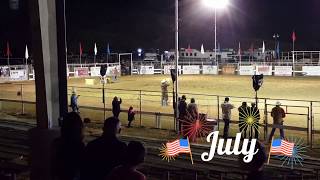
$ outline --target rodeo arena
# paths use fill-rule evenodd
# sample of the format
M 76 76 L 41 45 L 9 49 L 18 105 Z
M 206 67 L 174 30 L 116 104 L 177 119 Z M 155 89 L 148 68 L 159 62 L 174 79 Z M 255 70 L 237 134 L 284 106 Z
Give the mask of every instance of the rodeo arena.
M 202 153 L 213 147 L 206 137 L 213 131 L 218 131 L 221 138 L 237 138 L 237 133 L 242 132 L 241 138 L 257 138 L 269 152 L 271 138 L 270 133 L 274 133 L 276 127 L 275 137 L 279 136 L 277 129 L 283 130 L 287 140 L 296 144 L 294 151 L 296 155 L 286 159 L 268 155 L 268 161 L 264 165 L 264 173 L 271 179 L 320 179 L 320 161 L 319 157 L 320 139 L 320 99 L 316 97 L 308 98 L 309 89 L 304 89 L 298 97 L 287 98 L 286 92 L 275 98 L 268 96 L 268 92 L 263 92 L 264 86 L 276 89 L 278 81 L 294 83 L 289 91 L 295 91 L 295 83 L 310 79 L 309 85 L 316 82 L 320 75 L 320 51 L 301 51 L 281 52 L 274 50 L 267 50 L 263 47 L 246 51 L 239 49 L 220 49 L 216 51 L 200 49 L 181 48 L 179 52 L 178 76 L 181 80 L 179 94 L 174 84 L 177 78 L 175 67 L 175 51 L 159 53 L 138 50 L 138 52 L 123 53 L 109 52 L 101 55 L 94 45 L 95 54 L 84 54 L 80 43 L 80 53 L 76 55 L 68 55 L 66 69 L 68 80 L 68 101 L 69 111 L 77 111 L 84 121 L 86 142 L 100 136 L 104 119 L 112 116 L 115 96 L 122 106 L 118 114 L 123 127 L 120 139 L 125 142 L 134 141 L 143 142 L 147 151 L 145 162 L 138 168 L 149 179 L 246 179 L 251 172 L 236 154 L 228 155 L 217 152 L 213 159 L 205 162 Z M 0 134 L 0 173 L 5 177 L 15 179 L 29 172 L 30 148 L 28 131 L 36 126 L 36 108 L 34 59 L 26 46 L 24 58 L 14 58 L 7 46 L 8 56 L 1 58 L 0 75 L 1 88 L 0 97 Z M 177 139 L 177 137 L 187 137 L 193 154 L 170 157 L 165 151 L 164 143 Z M 273 111 L 274 107 L 281 107 L 285 114 L 279 128 L 273 121 Z M 226 103 L 231 106 L 230 122 L 226 123 Z M 247 86 L 231 87 L 229 81 L 242 82 Z M 127 127 L 128 109 L 134 113 Z M 218 86 L 225 86 L 229 87 L 215 91 Z M 249 107 L 253 104 L 252 108 L 241 109 L 241 107 Z M 230 95 L 228 89 L 234 89 Z M 249 95 L 242 91 L 250 91 Z M 275 81 L 269 86 L 269 81 Z M 283 132 L 279 135 L 283 138 Z

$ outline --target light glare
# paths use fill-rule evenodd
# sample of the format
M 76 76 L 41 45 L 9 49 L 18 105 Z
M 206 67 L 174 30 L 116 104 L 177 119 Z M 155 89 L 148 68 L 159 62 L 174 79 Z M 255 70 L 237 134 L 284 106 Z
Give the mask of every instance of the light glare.
M 217 9 L 221 9 L 226 7 L 227 5 L 228 7 L 229 1 L 230 0 L 203 0 L 204 4 L 207 6 Z

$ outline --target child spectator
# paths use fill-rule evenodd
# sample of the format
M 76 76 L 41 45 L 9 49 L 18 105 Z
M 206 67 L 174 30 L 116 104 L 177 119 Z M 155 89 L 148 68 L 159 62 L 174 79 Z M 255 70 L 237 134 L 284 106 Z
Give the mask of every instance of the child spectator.
M 131 126 L 132 121 L 135 120 L 135 113 L 132 106 L 131 105 L 128 111 L 128 126 L 126 127 L 130 128 Z

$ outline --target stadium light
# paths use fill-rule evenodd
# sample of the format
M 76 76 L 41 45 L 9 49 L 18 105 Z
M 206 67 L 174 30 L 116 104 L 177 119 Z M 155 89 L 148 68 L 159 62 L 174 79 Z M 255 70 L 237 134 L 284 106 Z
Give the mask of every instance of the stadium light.
M 217 9 L 222 9 L 228 6 L 229 2 L 229 0 L 203 0 L 204 4 L 209 7 L 211 7 Z
M 215 22 L 214 20 L 214 25 L 215 29 L 214 27 L 215 44 L 215 50 L 214 48 L 215 54 L 215 61 L 218 62 L 217 59 L 217 14 L 216 16 L 217 12 L 217 9 L 221 9 L 226 8 L 229 4 L 229 0 L 203 0 L 203 2 L 205 5 L 206 6 L 214 9 L 214 16 Z

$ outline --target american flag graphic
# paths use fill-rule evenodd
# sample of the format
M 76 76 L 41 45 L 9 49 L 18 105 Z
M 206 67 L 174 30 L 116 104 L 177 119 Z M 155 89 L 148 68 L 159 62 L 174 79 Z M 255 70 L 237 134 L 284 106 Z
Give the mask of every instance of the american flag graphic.
M 270 153 L 275 154 L 282 154 L 287 156 L 291 156 L 293 155 L 294 143 L 291 143 L 285 140 L 279 139 L 275 139 L 274 141 L 273 139 L 272 146 L 270 152 Z
M 179 139 L 174 141 L 170 143 L 168 143 L 166 144 L 167 148 L 167 154 L 170 156 L 175 156 L 179 154 L 180 153 L 189 153 L 191 152 L 188 139 Z

